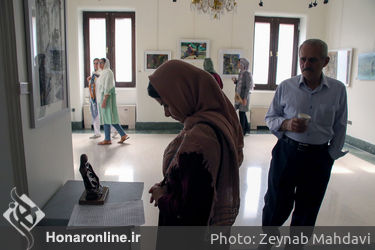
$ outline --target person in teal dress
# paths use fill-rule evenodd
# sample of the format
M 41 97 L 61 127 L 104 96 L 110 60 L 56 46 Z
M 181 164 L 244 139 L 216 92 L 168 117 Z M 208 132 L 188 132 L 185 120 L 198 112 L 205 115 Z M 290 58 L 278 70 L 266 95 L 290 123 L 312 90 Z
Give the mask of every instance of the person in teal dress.
M 100 145 L 107 145 L 111 144 L 110 132 L 111 125 L 117 130 L 121 137 L 120 141 L 117 143 L 122 143 L 129 138 L 129 137 L 122 128 L 119 124 L 119 119 L 116 101 L 114 74 L 110 68 L 110 61 L 106 58 L 101 58 L 99 66 L 101 69 L 100 76 L 98 79 L 99 96 L 100 118 L 101 124 L 103 124 L 105 135 L 105 139 L 97 144 Z

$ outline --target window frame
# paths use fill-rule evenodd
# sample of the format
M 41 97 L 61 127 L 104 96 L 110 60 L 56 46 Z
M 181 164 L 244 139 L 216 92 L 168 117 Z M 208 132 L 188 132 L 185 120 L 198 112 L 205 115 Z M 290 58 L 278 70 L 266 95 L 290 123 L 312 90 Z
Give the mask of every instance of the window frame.
M 291 76 L 295 76 L 297 72 L 298 52 L 299 30 L 300 18 L 273 17 L 263 16 L 255 16 L 254 25 L 254 38 L 253 57 L 254 59 L 255 41 L 255 23 L 270 23 L 270 30 L 269 61 L 268 76 L 268 80 L 267 84 L 260 84 L 254 83 L 255 90 L 275 90 L 278 85 L 276 84 L 277 64 L 278 49 L 279 33 L 279 24 L 293 24 L 294 26 L 293 54 L 292 65 L 292 71 Z M 254 66 L 255 62 L 253 62 L 253 72 L 254 70 Z
M 115 76 L 115 87 L 136 87 L 136 58 L 135 54 L 136 50 L 135 45 L 135 12 L 101 12 L 83 11 L 83 25 L 84 51 L 84 72 L 85 76 L 84 79 L 91 74 L 90 69 L 90 64 L 92 63 L 90 59 L 90 41 L 89 18 L 102 18 L 106 19 L 106 42 L 107 46 L 106 51 L 106 56 L 110 61 L 112 71 L 116 77 L 116 64 L 115 51 L 116 47 L 115 40 L 115 18 L 131 18 L 132 28 L 131 26 L 132 34 L 132 80 L 129 82 L 118 82 Z M 87 81 L 85 81 L 85 87 L 89 87 Z

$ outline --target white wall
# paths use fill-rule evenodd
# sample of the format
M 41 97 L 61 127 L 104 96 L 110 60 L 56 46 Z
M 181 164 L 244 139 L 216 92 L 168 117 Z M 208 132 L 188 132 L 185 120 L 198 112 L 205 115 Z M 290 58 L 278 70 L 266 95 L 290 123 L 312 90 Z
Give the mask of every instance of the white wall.
M 21 105 L 23 137 L 29 195 L 32 200 L 41 207 L 45 203 L 67 179 L 73 179 L 73 162 L 71 128 L 71 123 L 70 114 L 67 113 L 59 118 L 51 121 L 39 128 L 35 129 L 30 129 L 30 105 L 28 96 L 22 94 L 21 99 Z M 24 23 L 23 0 L 13 0 L 14 7 L 16 38 L 18 65 L 18 71 L 19 81 L 28 82 L 27 69 L 26 43 L 25 28 Z
M 375 1 L 371 0 L 363 0 L 359 1 L 353 0 L 339 0 L 334 1 L 330 1 L 327 19 L 327 38 L 328 44 L 330 49 L 353 48 L 353 56 L 350 86 L 347 88 L 348 100 L 348 119 L 352 121 L 352 125 L 348 125 L 347 134 L 375 145 L 375 135 L 374 131 L 375 117 L 375 113 L 373 108 L 375 105 L 375 99 L 373 95 L 375 92 L 375 81 L 361 81 L 357 79 L 358 67 L 358 56 L 360 53 L 375 52 L 375 37 L 374 28 L 375 18 L 374 14 L 375 10 Z
M 315 37 L 325 39 L 325 18 L 326 7 L 321 4 L 312 9 L 307 9 L 308 1 L 294 0 L 268 0 L 264 2 L 264 7 L 260 8 L 257 1 L 239 0 L 236 13 L 226 14 L 219 20 L 210 20 L 209 15 L 200 15 L 190 10 L 190 0 L 179 0 L 175 3 L 170 0 L 67 0 L 68 41 L 70 61 L 69 66 L 71 88 L 71 106 L 77 110 L 72 116 L 72 121 L 81 121 L 82 117 L 80 109 L 88 92 L 83 90 L 84 83 L 83 68 L 82 19 L 82 10 L 113 10 L 117 11 L 136 10 L 136 89 L 117 89 L 117 99 L 119 103 L 137 104 L 137 122 L 151 122 L 174 121 L 170 118 L 165 118 L 159 105 L 147 96 L 148 72 L 143 71 L 144 50 L 172 50 L 172 58 L 177 58 L 177 43 L 179 39 L 187 38 L 194 39 L 207 39 L 211 41 L 210 56 L 213 60 L 215 67 L 218 71 L 218 49 L 229 48 L 243 49 L 247 58 L 252 62 L 254 15 L 294 16 L 302 18 L 301 23 L 301 39 Z M 251 95 L 251 106 L 268 106 L 274 95 L 274 91 L 256 91 Z M 224 91 L 231 100 L 234 95 L 234 86 L 230 79 L 224 79 Z M 202 63 L 195 63 L 195 65 L 202 67 Z
M 14 165 L 11 156 L 11 148 L 10 133 L 8 108 L 6 100 L 5 84 L 0 84 L 0 138 L 2 138 L 2 142 L 0 148 L 1 170 L 0 193 L 2 198 L 0 202 L 0 211 L 7 211 L 10 200 L 10 191 L 15 185 L 13 167 Z M 0 64 L 0 68 L 3 68 L 4 66 L 3 54 L 1 52 Z M 6 81 L 5 74 L 0 74 L 0 82 Z M 0 220 L 0 226 L 6 224 L 6 220 Z M 2 40 L 0 40 L 0 49 L 2 49 Z
M 0 69 L 2 70 L 0 76 L 0 136 L 1 140 L 0 149 L 1 168 L 0 183 L 0 197 L 3 197 L 0 201 L 0 211 L 5 212 L 9 207 L 11 201 L 10 192 L 15 186 L 19 194 L 27 192 L 27 187 L 23 176 L 25 167 L 23 163 L 23 152 L 21 144 L 22 138 L 17 136 L 19 129 L 12 127 L 19 123 L 19 103 L 17 100 L 17 94 L 14 90 L 17 83 L 17 70 L 13 67 L 17 65 L 16 54 L 16 49 L 14 45 L 14 25 L 13 6 L 12 1 L 0 1 L 0 34 L 8 34 L 0 40 Z M 4 226 L 8 224 L 3 218 L 0 222 L 0 227 Z

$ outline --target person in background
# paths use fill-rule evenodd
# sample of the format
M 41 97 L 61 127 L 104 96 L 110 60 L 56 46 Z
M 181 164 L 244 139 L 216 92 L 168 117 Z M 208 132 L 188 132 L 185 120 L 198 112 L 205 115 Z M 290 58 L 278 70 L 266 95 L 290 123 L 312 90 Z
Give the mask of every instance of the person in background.
M 333 161 L 346 154 L 341 151 L 345 140 L 347 120 L 347 99 L 345 85 L 339 81 L 325 76 L 321 71 L 329 62 L 327 43 L 318 39 L 310 39 L 303 42 L 299 49 L 299 63 L 302 74 L 283 81 L 278 87 L 265 119 L 270 131 L 278 137 L 277 143 L 273 149 L 268 178 L 268 189 L 264 198 L 265 204 L 263 209 L 262 226 L 281 226 L 287 219 L 294 207 L 290 226 L 314 226 L 330 177 Z
M 190 64 L 177 60 L 171 60 L 161 65 L 149 78 L 148 94 L 164 107 L 165 116 L 170 117 L 184 124 L 184 128 L 180 133 L 167 147 L 164 152 L 163 163 L 163 170 L 164 180 L 150 188 L 151 197 L 150 202 L 155 202 L 155 206 L 159 206 L 159 226 L 171 225 L 178 226 L 193 225 L 197 226 L 216 225 L 232 225 L 237 217 L 239 206 L 239 168 L 243 159 L 243 137 L 240 125 L 233 106 L 223 92 L 217 87 L 217 83 L 210 74 Z
M 121 140 L 117 143 L 122 143 L 129 138 L 129 137 L 122 128 L 119 124 L 119 120 L 117 108 L 116 99 L 114 75 L 110 67 L 110 61 L 106 58 L 102 58 L 99 65 L 102 71 L 100 73 L 99 81 L 100 111 L 100 118 L 101 122 L 104 126 L 105 138 L 104 140 L 98 143 L 98 145 L 106 145 L 111 144 L 110 131 L 111 133 L 111 125 L 116 129 L 121 136 Z
M 208 72 L 214 77 L 218 84 L 221 89 L 223 89 L 223 83 L 221 78 L 214 69 L 212 60 L 210 59 L 212 58 L 206 58 L 205 57 L 203 67 L 204 65 L 204 70 Z
M 101 137 L 100 128 L 99 108 L 96 96 L 96 92 L 98 88 L 96 83 L 99 76 L 99 58 L 95 58 L 93 61 L 94 70 L 91 76 L 87 77 L 87 80 L 89 84 L 88 86 L 90 95 L 90 109 L 92 117 L 92 123 L 94 130 L 94 135 L 89 138 L 91 139 L 95 139 Z
M 240 123 L 242 127 L 243 135 L 250 132 L 250 127 L 247 118 L 246 114 L 249 110 L 250 92 L 253 88 L 253 81 L 251 73 L 248 71 L 249 65 L 248 60 L 244 58 L 240 58 L 239 63 L 238 61 L 238 66 L 240 70 L 238 78 L 239 79 L 233 78 L 232 79 L 236 86 L 235 91 L 235 108 L 239 110 Z

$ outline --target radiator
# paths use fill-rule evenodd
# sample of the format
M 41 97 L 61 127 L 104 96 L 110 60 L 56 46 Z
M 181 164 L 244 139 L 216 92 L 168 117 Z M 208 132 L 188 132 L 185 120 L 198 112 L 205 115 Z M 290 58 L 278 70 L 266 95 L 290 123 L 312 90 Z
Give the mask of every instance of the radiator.
M 265 116 L 268 110 L 268 107 L 260 106 L 252 106 L 250 109 L 250 119 L 251 129 L 257 129 L 258 126 L 266 126 L 265 120 Z
M 129 129 L 135 129 L 136 113 L 136 105 L 118 105 L 118 111 L 120 123 L 122 125 L 127 125 Z
M 135 127 L 136 113 L 136 105 L 119 105 L 117 106 L 118 110 L 119 119 L 120 121 L 120 125 L 127 125 L 129 129 L 134 129 Z M 90 111 L 90 105 L 86 103 L 83 107 L 84 124 L 84 128 L 87 129 L 91 129 L 92 121 L 92 119 Z

